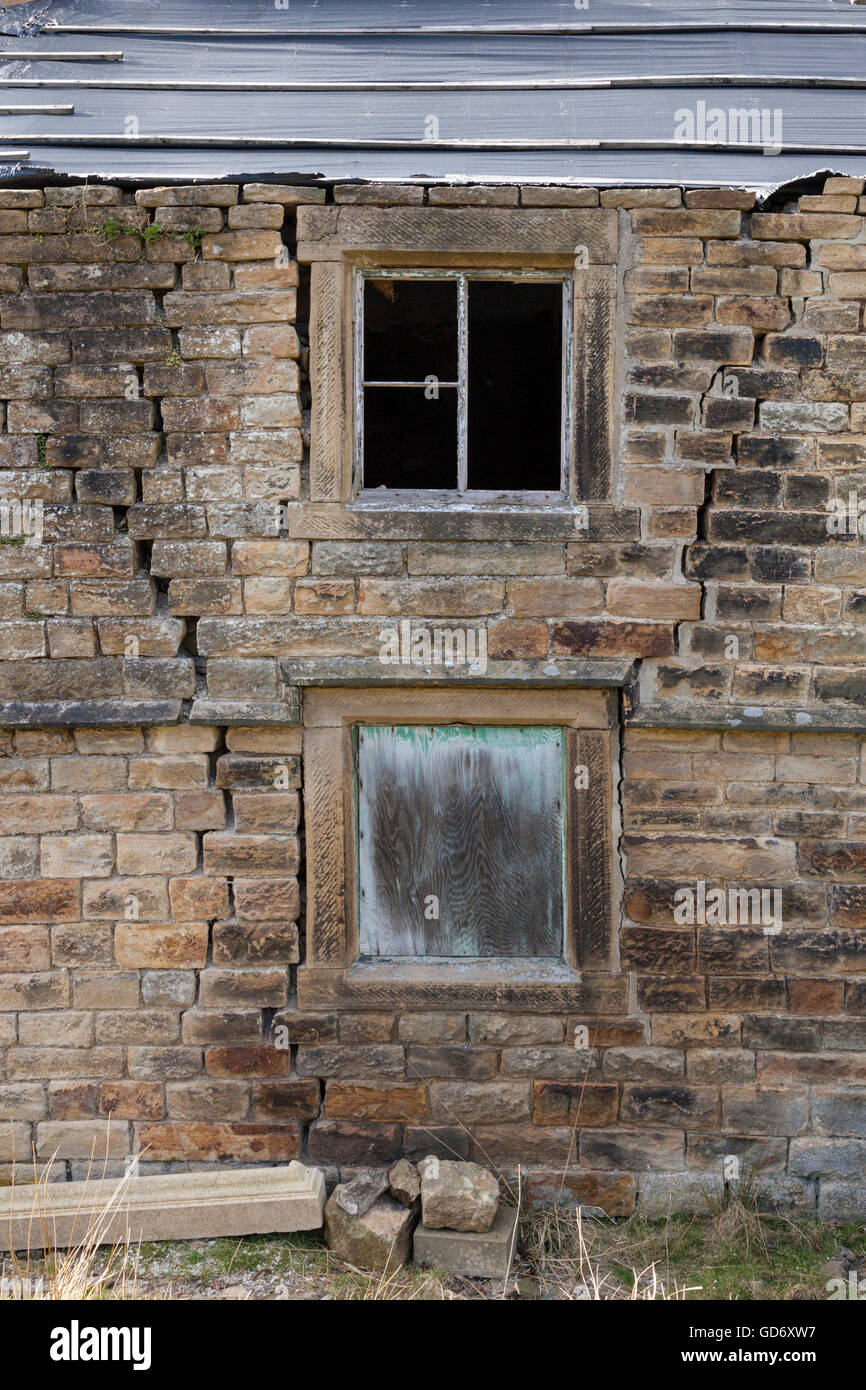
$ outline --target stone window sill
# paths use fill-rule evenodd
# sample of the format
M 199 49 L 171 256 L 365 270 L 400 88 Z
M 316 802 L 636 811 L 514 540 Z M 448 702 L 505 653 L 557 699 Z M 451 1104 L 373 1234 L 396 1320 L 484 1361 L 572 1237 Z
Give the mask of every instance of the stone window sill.
M 564 960 L 548 959 L 383 959 L 359 960 L 343 970 L 330 970 L 317 966 L 303 965 L 298 972 L 298 1003 L 301 1010 L 456 1009 L 488 1008 L 534 1012 L 553 1010 L 618 1014 L 626 1008 L 626 980 L 609 972 L 585 972 L 571 968 Z

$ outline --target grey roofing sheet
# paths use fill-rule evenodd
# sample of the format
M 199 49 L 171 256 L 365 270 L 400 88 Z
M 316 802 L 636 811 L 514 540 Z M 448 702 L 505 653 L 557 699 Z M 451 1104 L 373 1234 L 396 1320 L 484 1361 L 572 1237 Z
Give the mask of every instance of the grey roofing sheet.
M 4 10 L 0 24 L 0 162 L 7 177 L 24 168 L 123 179 L 185 180 L 247 174 L 285 178 L 450 178 L 534 181 L 740 183 L 765 189 L 819 169 L 866 173 L 866 5 L 816 0 L 670 0 L 664 4 L 595 0 L 580 9 L 570 0 L 478 2 L 474 0 L 291 0 L 286 9 L 260 0 L 107 0 L 103 3 L 15 5 Z

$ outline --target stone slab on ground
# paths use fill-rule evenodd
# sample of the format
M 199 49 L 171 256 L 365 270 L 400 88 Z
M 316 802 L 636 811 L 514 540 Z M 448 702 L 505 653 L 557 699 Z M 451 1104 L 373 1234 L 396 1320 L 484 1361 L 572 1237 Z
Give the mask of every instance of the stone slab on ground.
M 91 1227 L 95 1232 L 97 1245 L 129 1240 L 130 1245 L 152 1241 L 278 1233 L 317 1229 L 323 1224 L 324 1178 L 320 1171 L 295 1161 L 278 1167 L 143 1176 L 21 1186 L 0 1190 L 0 1250 L 42 1249 L 42 1230 L 49 1231 L 56 1246 L 64 1247 L 82 1242 Z
M 324 1211 L 325 1237 L 329 1246 L 339 1258 L 359 1268 L 394 1271 L 407 1262 L 411 1250 L 412 1232 L 418 1216 L 415 1212 L 398 1204 L 389 1196 L 381 1196 L 362 1215 L 349 1215 L 340 1203 L 342 1185 L 338 1185 L 329 1198 Z
M 504 1278 L 510 1270 L 518 1212 L 516 1208 L 500 1206 L 490 1229 L 485 1232 L 463 1232 L 419 1226 L 414 1233 L 414 1263 L 473 1277 Z

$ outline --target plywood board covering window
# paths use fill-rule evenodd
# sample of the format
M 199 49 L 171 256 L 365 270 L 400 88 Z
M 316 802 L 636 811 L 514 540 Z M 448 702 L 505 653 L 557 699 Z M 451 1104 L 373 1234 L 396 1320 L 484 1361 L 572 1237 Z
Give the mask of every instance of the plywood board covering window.
M 479 725 L 362 725 L 356 729 L 360 956 L 481 957 L 563 957 L 563 819 L 564 736 L 561 728 Z
M 613 788 L 617 780 L 616 699 L 602 688 L 323 686 L 305 687 L 303 698 L 304 808 L 307 900 L 305 958 L 297 976 L 300 1009 L 472 1008 L 581 1009 L 587 1006 L 587 972 L 609 972 L 616 967 L 615 906 L 620 890 L 613 839 L 617 824 Z M 438 916 L 424 912 L 438 898 Z

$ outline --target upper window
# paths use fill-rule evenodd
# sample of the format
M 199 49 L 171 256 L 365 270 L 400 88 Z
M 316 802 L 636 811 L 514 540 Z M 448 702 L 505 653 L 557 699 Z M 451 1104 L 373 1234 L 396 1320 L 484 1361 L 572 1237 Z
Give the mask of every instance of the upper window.
M 502 539 L 538 514 L 537 536 L 573 540 L 586 529 L 585 502 L 610 502 L 615 439 L 618 215 L 614 208 L 336 205 L 299 206 L 297 217 L 297 261 L 310 265 L 310 427 L 309 498 L 288 504 L 291 538 Z
M 356 324 L 356 465 L 361 492 L 377 489 L 440 492 L 476 497 L 516 492 L 548 496 L 564 492 L 568 468 L 571 277 L 529 273 L 511 274 L 465 271 L 392 272 L 360 271 Z

